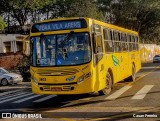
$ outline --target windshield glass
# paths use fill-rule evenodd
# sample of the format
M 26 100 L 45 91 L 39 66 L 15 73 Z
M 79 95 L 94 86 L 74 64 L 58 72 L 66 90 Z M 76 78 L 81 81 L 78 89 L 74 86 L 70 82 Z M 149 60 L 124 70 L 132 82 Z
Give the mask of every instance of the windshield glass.
M 91 52 L 89 38 L 89 34 L 87 33 L 74 33 L 70 35 L 70 36 L 67 40 L 68 34 L 54 35 L 49 35 L 41 37 L 32 37 L 31 39 L 31 43 L 33 48 L 32 51 L 33 51 L 32 56 L 32 62 L 33 66 L 52 66 L 71 65 L 76 65 L 86 63 L 90 61 L 91 59 Z
M 2 68 L 0 68 L 0 74 L 7 74 L 10 73 L 6 70 Z

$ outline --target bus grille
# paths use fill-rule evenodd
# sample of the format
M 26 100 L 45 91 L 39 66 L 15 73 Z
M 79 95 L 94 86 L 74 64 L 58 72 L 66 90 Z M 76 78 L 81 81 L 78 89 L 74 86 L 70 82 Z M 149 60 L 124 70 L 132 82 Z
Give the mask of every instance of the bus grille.
M 38 74 L 42 76 L 59 76 L 72 75 L 77 74 L 75 73 L 80 72 L 76 69 L 58 69 L 46 70 L 40 69 L 37 71 L 37 75 Z

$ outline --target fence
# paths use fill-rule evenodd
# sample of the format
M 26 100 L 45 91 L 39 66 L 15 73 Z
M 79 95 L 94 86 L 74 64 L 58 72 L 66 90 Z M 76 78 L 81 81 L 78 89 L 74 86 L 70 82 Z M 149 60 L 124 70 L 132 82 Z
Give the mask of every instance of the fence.
M 160 54 L 160 45 L 152 44 L 140 44 L 140 54 L 141 62 L 151 62 L 152 61 L 154 56 L 158 54 Z

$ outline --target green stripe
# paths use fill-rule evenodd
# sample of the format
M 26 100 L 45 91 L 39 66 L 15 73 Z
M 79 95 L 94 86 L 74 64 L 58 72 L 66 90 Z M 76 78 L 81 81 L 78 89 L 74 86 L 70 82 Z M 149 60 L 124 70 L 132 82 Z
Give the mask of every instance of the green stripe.
M 119 64 L 119 60 L 113 55 L 112 56 L 113 63 L 115 66 Z

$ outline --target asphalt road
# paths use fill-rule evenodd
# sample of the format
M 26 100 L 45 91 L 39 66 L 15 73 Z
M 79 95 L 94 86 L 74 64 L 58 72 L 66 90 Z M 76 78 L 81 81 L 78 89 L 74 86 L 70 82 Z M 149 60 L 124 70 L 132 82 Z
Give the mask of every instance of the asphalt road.
M 135 120 L 154 120 L 152 121 L 160 120 L 160 64 L 147 63 L 142 65 L 142 68 L 138 74 L 137 72 L 136 81 L 134 82 L 122 82 L 115 84 L 112 91 L 110 95 L 106 96 L 92 95 L 87 94 L 81 95 L 68 95 L 64 96 L 50 95 L 36 95 L 31 93 L 30 83 L 24 83 L 17 85 L 12 85 L 4 87 L 0 86 L 0 117 L 2 117 L 2 113 L 8 113 L 8 115 L 15 113 L 21 114 L 20 118 L 29 114 L 41 114 L 42 118 L 49 118 L 46 120 L 87 120 L 91 121 L 96 120 L 96 121 L 115 120 L 122 120 L 126 121 Z M 13 115 L 14 118 L 18 115 Z M 3 118 L 5 115 L 3 114 Z

